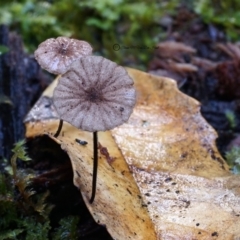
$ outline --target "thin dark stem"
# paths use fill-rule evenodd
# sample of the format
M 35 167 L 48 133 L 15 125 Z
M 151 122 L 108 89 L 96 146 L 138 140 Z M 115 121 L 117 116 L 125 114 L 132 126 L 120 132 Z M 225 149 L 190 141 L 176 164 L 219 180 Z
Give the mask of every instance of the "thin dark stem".
M 60 120 L 57 132 L 54 134 L 54 136 L 56 139 L 59 135 L 61 131 L 63 125 L 63 121 L 61 118 Z
M 97 176 L 98 160 L 98 139 L 97 132 L 93 132 L 93 151 L 94 155 L 93 164 L 93 169 L 92 186 L 92 194 L 91 198 L 89 202 L 92 203 L 93 203 L 95 196 L 96 192 Z

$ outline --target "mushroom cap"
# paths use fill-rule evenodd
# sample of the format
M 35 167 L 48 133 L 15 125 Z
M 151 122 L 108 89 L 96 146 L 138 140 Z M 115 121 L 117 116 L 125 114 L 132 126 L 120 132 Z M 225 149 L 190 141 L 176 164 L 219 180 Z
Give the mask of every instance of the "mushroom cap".
M 71 64 L 76 60 L 84 56 L 91 55 L 92 53 L 92 48 L 90 44 L 86 42 L 75 39 L 71 39 L 67 37 L 59 37 L 55 39 L 53 38 L 48 39 L 40 44 L 34 54 L 36 59 L 42 68 L 46 70 L 51 73 L 58 74 L 62 74 L 66 72 Z
M 129 119 L 136 101 L 136 92 L 133 85 L 133 81 L 124 68 L 109 60 L 99 56 L 88 56 L 77 60 L 73 63 L 68 71 L 63 75 L 61 77 L 58 84 L 53 93 L 53 102 L 58 113 L 61 119 L 80 129 L 92 132 L 109 130 L 124 123 Z

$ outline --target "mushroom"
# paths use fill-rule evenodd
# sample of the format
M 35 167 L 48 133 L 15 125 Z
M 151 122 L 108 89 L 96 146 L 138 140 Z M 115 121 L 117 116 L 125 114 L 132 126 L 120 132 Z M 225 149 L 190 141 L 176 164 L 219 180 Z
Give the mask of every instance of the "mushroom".
M 96 188 L 97 166 L 97 144 L 97 132 L 109 130 L 122 124 L 128 120 L 133 110 L 136 100 L 136 92 L 133 85 L 133 81 L 124 68 L 109 60 L 99 56 L 89 56 L 79 59 L 74 62 L 66 73 L 62 75 L 57 86 L 54 91 L 53 96 L 53 103 L 61 119 L 82 130 L 93 132 L 94 157 L 93 180 L 92 196 L 90 200 L 90 204 L 94 200 Z M 61 127 L 60 125 L 55 137 L 60 133 Z
M 90 44 L 86 42 L 75 39 L 71 39 L 67 37 L 59 37 L 55 39 L 53 38 L 48 39 L 40 44 L 34 54 L 36 59 L 42 68 L 53 74 L 62 74 L 66 72 L 71 64 L 76 60 L 84 56 L 91 55 L 92 53 L 92 48 Z
M 60 118 L 78 128 L 83 130 L 92 132 L 109 130 L 127 121 L 132 112 L 135 101 L 135 90 L 133 86 L 133 81 L 129 76 L 124 68 L 109 60 L 102 57 L 94 56 L 89 56 L 80 59 L 74 62 L 66 73 L 61 77 L 57 86 L 54 91 L 53 97 L 53 101 Z

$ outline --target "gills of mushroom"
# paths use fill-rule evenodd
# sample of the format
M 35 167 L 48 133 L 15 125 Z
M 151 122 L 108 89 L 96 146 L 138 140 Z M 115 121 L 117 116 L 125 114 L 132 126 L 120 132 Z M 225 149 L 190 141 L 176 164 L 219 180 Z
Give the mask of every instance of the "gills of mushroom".
M 54 91 L 53 97 L 53 101 L 57 111 L 61 119 L 58 131 L 55 135 L 55 137 L 58 135 L 61 129 L 63 120 L 80 129 L 87 131 L 93 132 L 93 148 L 94 154 L 92 194 L 90 199 L 90 203 L 93 203 L 95 197 L 97 173 L 98 155 L 98 149 L 97 132 L 109 130 L 124 123 L 129 119 L 136 101 L 136 93 L 133 85 L 133 81 L 124 68 L 109 60 L 102 57 L 92 56 L 87 56 L 74 62 L 66 73 L 62 75 L 57 86 Z

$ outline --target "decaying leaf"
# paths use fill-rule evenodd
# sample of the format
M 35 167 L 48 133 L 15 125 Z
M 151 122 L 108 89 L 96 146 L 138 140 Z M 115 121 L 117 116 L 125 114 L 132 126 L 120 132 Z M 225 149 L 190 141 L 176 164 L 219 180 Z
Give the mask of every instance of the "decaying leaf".
M 121 240 L 130 239 L 219 239 L 223 240 L 234 239 L 240 239 L 240 177 L 231 175 L 228 167 L 220 155 L 215 145 L 216 133 L 201 116 L 199 110 L 200 106 L 197 101 L 179 92 L 174 81 L 170 79 L 155 76 L 128 68 L 128 72 L 134 80 L 137 91 L 137 103 L 128 122 L 110 131 L 99 133 L 99 140 L 101 147 L 106 149 L 100 152 L 96 198 L 93 204 L 88 203 L 91 194 L 92 166 L 92 134 L 76 129 L 65 122 L 61 134 L 56 140 L 53 136 L 57 129 L 59 121 L 52 105 L 51 97 L 56 81 L 46 91 L 26 118 L 27 138 L 47 134 L 61 145 L 62 149 L 68 153 L 71 160 L 74 174 L 74 184 L 80 189 L 86 204 L 97 223 L 105 225 L 113 238 Z M 86 144 L 80 144 L 82 140 Z

